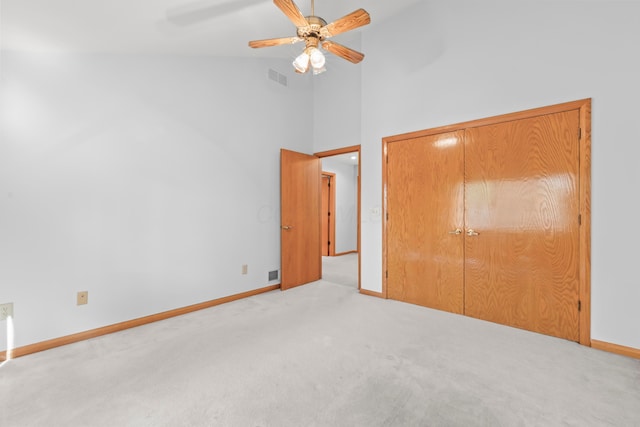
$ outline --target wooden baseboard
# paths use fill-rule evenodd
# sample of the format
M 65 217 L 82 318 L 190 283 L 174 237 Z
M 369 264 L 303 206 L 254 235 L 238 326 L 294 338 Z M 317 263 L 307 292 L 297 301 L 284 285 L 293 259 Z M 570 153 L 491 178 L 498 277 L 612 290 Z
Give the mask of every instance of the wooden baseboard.
M 212 307 L 279 289 L 281 285 L 277 284 L 266 287 L 205 302 L 131 320 L 95 329 L 16 348 L 11 351 L 10 358 L 15 358 L 73 343 L 132 328 Z M 633 358 L 640 359 L 640 349 L 610 343 L 591 339 L 591 347 L 597 349 Z M 360 294 L 381 298 L 385 298 L 382 293 L 363 289 L 359 289 Z M 0 356 L 0 362 L 7 361 L 7 351 L 1 351 Z
M 227 303 L 260 294 L 272 291 L 280 288 L 280 284 L 270 286 L 225 297 L 168 311 L 131 320 L 95 329 L 82 332 L 29 345 L 12 349 L 9 355 L 11 359 L 73 343 L 128 329 L 166 319 Z M 7 350 L 0 352 L 0 362 L 7 361 Z
M 379 292 L 372 291 L 364 289 L 360 289 L 359 292 L 364 295 L 376 297 L 381 298 L 385 298 L 383 294 Z
M 624 346 L 596 340 L 591 340 L 591 346 L 592 348 L 617 354 L 633 358 L 640 359 L 640 349 L 629 347 Z
M 357 250 L 354 250 L 350 251 L 338 253 L 336 253 L 332 256 L 341 256 L 351 254 L 357 254 L 358 252 Z

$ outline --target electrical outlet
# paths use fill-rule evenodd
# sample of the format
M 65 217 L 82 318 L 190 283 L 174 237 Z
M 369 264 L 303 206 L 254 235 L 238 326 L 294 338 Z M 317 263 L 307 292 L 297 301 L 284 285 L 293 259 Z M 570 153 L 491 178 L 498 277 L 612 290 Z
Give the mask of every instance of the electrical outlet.
M 244 264 L 243 266 L 242 264 L 242 274 L 244 275 L 248 274 L 248 265 Z
M 6 320 L 7 318 L 12 317 L 13 317 L 13 303 L 7 303 L 3 304 L 0 304 L 0 321 Z
M 77 305 L 84 305 L 88 303 L 88 291 L 82 291 L 77 293 Z

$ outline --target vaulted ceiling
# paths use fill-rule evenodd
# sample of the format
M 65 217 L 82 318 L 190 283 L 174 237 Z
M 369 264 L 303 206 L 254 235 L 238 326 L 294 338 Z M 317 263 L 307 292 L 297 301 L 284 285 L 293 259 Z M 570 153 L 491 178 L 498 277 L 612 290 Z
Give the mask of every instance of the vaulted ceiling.
M 291 57 L 290 46 L 254 50 L 247 47 L 248 40 L 291 36 L 295 35 L 295 27 L 270 0 L 6 0 L 2 0 L 0 13 L 2 49 L 47 52 L 96 52 L 154 54 L 169 54 L 262 57 Z M 337 36 L 336 41 L 346 41 L 364 31 L 374 31 L 376 23 L 382 22 L 421 0 L 315 0 L 315 14 L 330 22 L 360 8 L 364 8 L 371 14 L 372 24 L 347 35 Z M 295 0 L 304 15 L 311 13 L 311 0 Z

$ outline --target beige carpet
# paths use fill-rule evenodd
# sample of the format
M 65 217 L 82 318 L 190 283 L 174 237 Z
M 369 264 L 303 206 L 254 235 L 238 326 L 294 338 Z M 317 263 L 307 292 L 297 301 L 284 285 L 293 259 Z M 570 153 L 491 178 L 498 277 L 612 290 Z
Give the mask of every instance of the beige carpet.
M 276 291 L 123 332 L 12 360 L 0 367 L 0 426 L 448 426 L 640 426 L 640 361 L 595 350 L 570 342 L 407 304 L 360 295 L 352 288 L 323 281 L 285 292 Z
M 322 278 L 323 280 L 357 289 L 358 287 L 358 253 L 353 253 L 344 255 L 331 257 L 327 256 L 322 256 Z

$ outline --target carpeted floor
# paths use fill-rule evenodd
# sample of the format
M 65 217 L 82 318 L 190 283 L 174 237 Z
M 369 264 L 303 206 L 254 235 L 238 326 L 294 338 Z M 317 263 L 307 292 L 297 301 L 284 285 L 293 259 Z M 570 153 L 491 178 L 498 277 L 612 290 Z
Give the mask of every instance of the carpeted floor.
M 357 289 L 358 287 L 358 254 L 355 253 L 331 257 L 325 256 L 322 257 L 322 278 L 323 280 Z
M 285 292 L 275 291 L 172 319 L 12 360 L 0 367 L 0 423 L 3 427 L 50 426 L 423 426 L 640 426 L 640 361 L 594 350 L 574 343 L 404 303 L 365 296 L 350 287 L 321 281 Z

